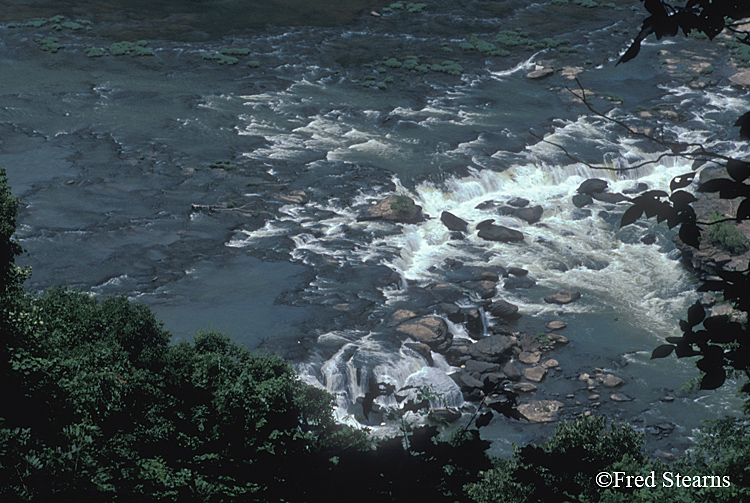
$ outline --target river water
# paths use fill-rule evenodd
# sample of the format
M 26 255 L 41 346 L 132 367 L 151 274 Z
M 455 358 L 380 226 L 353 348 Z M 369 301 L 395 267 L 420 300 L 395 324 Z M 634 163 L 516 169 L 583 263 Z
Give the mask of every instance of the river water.
M 750 104 L 747 93 L 727 86 L 726 51 L 718 44 L 684 39 L 646 44 L 637 60 L 616 67 L 614 61 L 638 29 L 641 3 L 624 0 L 590 9 L 571 2 L 437 2 L 388 11 L 386 4 L 265 2 L 76 2 L 0 2 L 0 160 L 21 203 L 19 235 L 34 273 L 28 287 L 38 291 L 59 283 L 101 295 L 122 294 L 151 306 L 178 340 L 190 339 L 197 328 L 220 329 L 249 347 L 276 352 L 294 361 L 304 379 L 335 393 L 341 421 L 359 422 L 362 396 L 374 382 L 433 385 L 455 407 L 464 401 L 447 374 L 454 370 L 436 353 L 433 365 L 406 346 L 387 325 L 397 308 L 438 315 L 429 287 L 448 282 L 457 263 L 486 268 L 521 266 L 537 281 L 532 289 L 498 289 L 495 296 L 517 305 L 524 317 L 507 329 L 538 333 L 550 320 L 564 319 L 570 344 L 551 353 L 560 363 L 531 399 L 556 399 L 564 402 L 564 418 L 590 408 L 589 393 L 576 377 L 600 367 L 623 378 L 629 403 L 603 399 L 597 410 L 645 429 L 651 447 L 678 453 L 702 421 L 736 410 L 738 402 L 731 391 L 691 394 L 682 386 L 697 375 L 691 362 L 649 361 L 650 351 L 667 336 L 678 335 L 677 321 L 696 297 L 694 276 L 680 262 L 668 229 L 647 220 L 620 230 L 618 221 L 627 205 L 597 203 L 580 211 L 570 201 L 580 183 L 591 176 L 607 179 L 612 193 L 632 190 L 640 183 L 666 189 L 671 178 L 692 169 L 688 161 L 669 158 L 640 169 L 616 172 L 589 169 L 540 137 L 564 147 L 575 159 L 622 169 L 659 156 L 660 148 L 591 113 L 570 91 L 579 85 L 560 73 L 537 81 L 524 76 L 538 65 L 582 69 L 578 76 L 596 109 L 654 134 L 735 152 L 731 124 Z M 430 218 L 418 225 L 359 221 L 365 207 L 394 192 L 412 196 Z M 482 432 L 500 452 L 548 434 L 551 428 L 498 418 Z M 479 239 L 472 225 L 489 218 L 525 233 L 523 243 L 499 244 Z M 533 226 L 496 210 L 514 196 L 544 207 L 542 219 Z M 456 240 L 438 219 L 446 209 L 472 224 L 470 233 Z M 543 297 L 560 289 L 581 291 L 581 301 L 561 307 L 544 303 Z M 477 305 L 469 293 L 456 301 L 464 310 Z M 460 76 L 439 71 L 451 62 L 461 65 Z M 462 324 L 450 324 L 457 340 L 468 335 Z M 294 202 L 295 191 L 305 191 L 304 205 Z M 639 241 L 647 233 L 656 235 L 655 245 Z M 676 425 L 668 436 L 654 425 Z M 486 329 L 502 324 L 486 315 Z M 480 40 L 508 53 L 494 54 Z

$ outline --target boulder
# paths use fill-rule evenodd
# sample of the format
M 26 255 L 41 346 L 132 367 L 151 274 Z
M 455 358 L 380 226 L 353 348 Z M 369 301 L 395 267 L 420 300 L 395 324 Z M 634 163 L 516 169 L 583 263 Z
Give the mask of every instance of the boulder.
M 404 195 L 392 195 L 372 205 L 365 209 L 359 220 L 365 221 L 372 220 L 383 220 L 404 223 L 415 223 L 424 221 L 422 214 L 422 207 L 416 204 L 412 198 Z
M 533 80 L 541 79 L 550 76 L 554 74 L 554 69 L 551 67 L 545 67 L 533 70 L 525 75 L 526 78 Z
M 518 392 L 526 393 L 530 393 L 536 391 L 538 387 L 534 384 L 529 382 L 521 382 L 513 385 L 513 389 Z
M 729 77 L 729 81 L 734 85 L 738 87 L 750 87 L 750 71 L 746 70 L 737 73 Z
M 559 367 L 559 362 L 556 360 L 551 358 L 542 363 L 542 366 L 547 369 L 550 369 Z
M 526 276 L 528 275 L 528 271 L 524 269 L 517 267 L 509 267 L 507 271 L 509 275 L 517 276 L 519 277 Z
M 284 202 L 300 205 L 306 204 L 309 200 L 309 196 L 305 191 L 301 190 L 293 190 L 288 193 L 284 194 L 280 194 L 276 197 L 280 200 Z
M 593 199 L 591 195 L 587 194 L 577 194 L 572 197 L 572 201 L 574 205 L 578 208 L 583 208 L 583 207 L 593 203 Z
M 541 382 L 547 374 L 547 369 L 542 366 L 535 366 L 524 369 L 524 375 L 527 380 L 534 382 Z
M 576 301 L 581 298 L 581 293 L 574 291 L 561 291 L 544 298 L 545 303 L 554 304 L 565 305 Z
M 537 351 L 532 352 L 524 351 L 518 355 L 518 360 L 522 363 L 529 365 L 533 365 L 538 363 L 541 358 L 541 353 Z
M 607 374 L 605 375 L 597 376 L 597 381 L 599 381 L 604 387 L 611 388 L 617 387 L 622 385 L 626 382 L 623 379 L 618 377 L 611 374 Z
M 398 325 L 409 319 L 416 318 L 417 314 L 410 310 L 406 309 L 398 309 L 392 314 L 388 323 L 387 324 L 388 327 L 393 327 Z
M 489 308 L 489 312 L 494 316 L 498 318 L 507 319 L 515 319 L 519 317 L 518 310 L 519 310 L 518 306 L 511 304 L 506 301 L 501 299 L 498 299 L 493 301 Z
M 541 348 L 542 344 L 538 338 L 528 333 L 524 333 L 521 337 L 519 342 L 522 352 L 532 353 L 537 351 Z
M 648 245 L 650 245 L 656 243 L 657 239 L 656 235 L 652 233 L 650 233 L 645 235 L 640 239 L 641 243 Z
M 592 195 L 596 193 L 604 192 L 608 187 L 608 182 L 597 178 L 593 178 L 585 181 L 578 187 L 577 192 L 579 194 L 587 194 Z
M 538 205 L 537 206 L 520 208 L 514 212 L 514 216 L 523 220 L 530 224 L 533 224 L 537 222 L 541 219 L 543 212 L 542 206 Z
M 408 336 L 413 340 L 428 345 L 432 351 L 443 352 L 451 346 L 453 336 L 450 332 L 445 322 L 440 318 L 436 316 L 427 316 L 416 320 L 408 321 L 397 326 L 396 330 Z
M 468 232 L 468 222 L 458 217 L 447 211 L 443 211 L 440 218 L 442 222 L 449 230 L 453 231 Z
M 567 327 L 566 323 L 560 320 L 554 320 L 556 321 L 551 321 L 549 322 L 545 325 L 547 329 L 554 331 L 555 330 L 559 330 L 563 329 Z
M 491 223 L 482 227 L 476 226 L 479 230 L 478 237 L 489 241 L 509 243 L 512 242 L 522 242 L 524 239 L 524 235 L 519 231 Z
M 459 367 L 472 358 L 469 352 L 470 343 L 463 340 L 454 342 L 446 351 L 444 355 L 446 360 L 449 365 Z
M 491 372 L 498 372 L 501 368 L 499 364 L 475 360 L 468 360 L 463 367 L 466 372 L 473 373 L 477 373 L 481 374 Z
M 436 306 L 437 311 L 444 314 L 451 322 L 456 323 L 461 323 L 465 321 L 465 317 L 460 307 L 453 303 L 443 302 Z
M 517 381 L 521 379 L 522 374 L 520 370 L 517 366 L 510 362 L 508 362 L 502 369 L 503 374 L 511 381 Z
M 512 354 L 513 341 L 510 337 L 503 335 L 494 335 L 485 338 L 469 346 L 469 353 L 473 359 L 491 363 L 503 363 L 509 360 Z
M 477 293 L 481 299 L 488 299 L 492 298 L 495 294 L 496 285 L 496 281 L 483 280 L 481 281 L 472 281 L 464 282 L 463 285 L 464 287 Z
M 610 400 L 611 400 L 615 402 L 626 402 L 634 400 L 630 397 L 622 393 L 615 393 L 610 395 Z
M 571 212 L 571 220 L 576 221 L 582 220 L 587 218 L 591 216 L 592 214 L 591 210 L 583 208 L 579 208 Z
M 518 411 L 528 420 L 532 422 L 550 422 L 554 420 L 558 411 L 564 406 L 560 401 L 543 400 L 523 404 L 518 407 Z
M 425 359 L 431 367 L 434 363 L 430 347 L 424 343 L 418 342 L 407 342 L 403 345 L 413 350 Z
M 507 204 L 514 207 L 521 208 L 526 206 L 529 204 L 529 200 L 519 197 L 513 197 L 513 198 L 509 200 Z
M 618 193 L 614 193 L 603 192 L 599 193 L 595 193 L 591 194 L 592 198 L 604 203 L 615 204 L 622 202 L 626 202 L 631 200 L 630 198 Z

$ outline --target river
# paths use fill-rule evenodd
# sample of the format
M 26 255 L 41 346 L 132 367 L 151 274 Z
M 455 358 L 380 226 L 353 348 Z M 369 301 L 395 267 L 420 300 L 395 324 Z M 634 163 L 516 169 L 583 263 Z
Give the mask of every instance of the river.
M 223 330 L 247 346 L 281 354 L 294 362 L 305 380 L 335 393 L 341 421 L 361 422 L 361 399 L 373 382 L 430 383 L 456 407 L 466 405 L 447 374 L 455 370 L 437 353 L 432 366 L 386 326 L 398 308 L 439 315 L 429 288 L 450 282 L 456 263 L 485 268 L 523 267 L 537 283 L 527 290 L 498 287 L 495 296 L 518 306 L 523 318 L 507 326 L 487 315 L 482 319 L 488 334 L 497 326 L 537 334 L 549 320 L 564 319 L 569 344 L 549 354 L 560 362 L 532 398 L 562 400 L 566 418 L 592 409 L 643 428 L 651 448 L 679 454 L 702 421 L 738 409 L 732 391 L 689 393 L 683 386 L 697 375 L 691 362 L 649 359 L 651 350 L 667 336 L 680 334 L 676 323 L 696 297 L 694 275 L 680 262 L 667 227 L 648 220 L 620 230 L 619 219 L 627 205 L 598 203 L 580 210 L 571 201 L 579 185 L 592 176 L 608 180 L 611 192 L 636 191 L 638 183 L 665 190 L 671 178 L 692 169 L 690 162 L 670 157 L 641 169 L 617 172 L 592 170 L 564 153 L 593 164 L 624 168 L 660 156 L 660 148 L 591 113 L 570 91 L 579 87 L 563 70 L 573 68 L 596 109 L 640 129 L 684 141 L 696 141 L 725 152 L 736 151 L 731 124 L 750 102 L 746 92 L 728 86 L 728 52 L 719 44 L 688 38 L 646 43 L 637 59 L 616 67 L 615 60 L 636 33 L 643 14 L 640 2 L 620 1 L 585 7 L 586 2 L 439 1 L 426 4 L 344 3 L 246 2 L 0 2 L 0 161 L 21 204 L 18 235 L 28 254 L 20 261 L 34 268 L 28 287 L 35 292 L 59 283 L 100 295 L 122 294 L 152 307 L 177 340 L 189 340 L 198 328 Z M 411 196 L 430 218 L 414 225 L 360 220 L 365 208 L 394 192 Z M 498 453 L 547 435 L 551 427 L 497 418 L 483 432 Z M 628 402 L 594 401 L 577 377 L 599 368 L 623 378 Z M 489 218 L 525 233 L 522 243 L 500 244 L 480 239 L 472 226 Z M 540 222 L 530 224 L 497 210 L 514 197 L 544 208 Z M 447 210 L 471 223 L 471 231 L 457 240 L 438 219 Z M 566 306 L 547 304 L 542 298 L 558 290 L 579 290 L 583 298 Z M 528 79 L 526 74 L 545 65 L 558 70 L 550 78 Z M 457 341 L 468 336 L 463 324 L 449 323 Z M 468 293 L 455 304 L 466 310 L 478 305 Z M 656 237 L 654 245 L 640 242 L 649 233 Z

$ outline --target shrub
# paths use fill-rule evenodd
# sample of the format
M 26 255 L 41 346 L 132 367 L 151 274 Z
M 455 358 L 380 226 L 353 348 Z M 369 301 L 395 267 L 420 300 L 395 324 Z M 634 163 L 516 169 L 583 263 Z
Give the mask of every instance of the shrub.
M 710 226 L 708 234 L 713 243 L 727 253 L 731 255 L 739 255 L 745 252 L 748 247 L 748 238 L 737 227 L 733 222 L 720 222 Z M 711 222 L 716 222 L 722 219 L 721 215 L 714 213 L 711 217 Z

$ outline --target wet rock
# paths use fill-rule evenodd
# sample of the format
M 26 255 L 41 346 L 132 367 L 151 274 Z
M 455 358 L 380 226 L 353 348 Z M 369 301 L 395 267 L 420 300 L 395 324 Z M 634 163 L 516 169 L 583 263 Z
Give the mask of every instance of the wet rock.
M 462 390 L 467 389 L 482 389 L 484 384 L 481 380 L 477 379 L 468 373 L 460 373 L 457 381 L 456 382 L 461 388 Z
M 599 400 L 601 396 L 599 395 L 601 394 L 594 393 L 588 396 L 588 400 L 593 401 Z
M 424 357 L 431 367 L 434 363 L 431 350 L 429 346 L 423 343 L 419 342 L 407 342 L 403 345 L 417 352 L 420 356 Z
M 415 223 L 424 221 L 422 214 L 422 207 L 416 204 L 412 198 L 404 195 L 392 195 L 366 208 L 359 220 L 363 221 L 374 220 L 383 220 L 404 223 Z
M 460 341 L 456 341 L 446 350 L 444 355 L 449 365 L 459 367 L 472 358 L 469 352 L 470 343 L 468 341 L 462 340 Z
M 656 235 L 652 233 L 650 233 L 643 236 L 640 240 L 640 242 L 644 244 L 649 245 L 656 243 L 657 239 Z
M 516 319 L 521 316 L 518 313 L 519 307 L 511 304 L 506 301 L 501 299 L 498 299 L 493 301 L 488 310 L 495 317 L 508 320 Z
M 576 301 L 581 298 L 580 292 L 572 291 L 561 291 L 547 297 L 543 298 L 546 303 L 553 304 L 565 305 Z
M 521 379 L 522 375 L 521 371 L 517 366 L 510 362 L 508 362 L 503 366 L 502 371 L 509 380 L 513 381 L 517 381 Z
M 527 380 L 534 382 L 541 382 L 547 374 L 547 369 L 541 366 L 535 366 L 528 368 L 524 369 L 524 375 Z
M 430 293 L 435 300 L 441 303 L 454 303 L 465 298 L 465 294 L 451 284 L 443 283 L 437 283 L 439 284 L 430 285 L 425 288 L 426 291 Z
M 534 384 L 529 382 L 521 382 L 513 385 L 513 389 L 518 392 L 525 393 L 531 393 L 536 391 L 538 387 Z
M 750 71 L 742 71 L 735 74 L 729 77 L 729 81 L 734 85 L 738 87 L 746 87 L 744 88 L 750 87 Z
M 518 411 L 528 420 L 532 422 L 551 422 L 555 420 L 557 412 L 564 406 L 560 401 L 543 400 L 523 404 L 518 407 Z
M 667 395 L 660 398 L 660 401 L 667 403 L 669 403 L 674 402 L 675 398 L 674 397 L 670 395 Z
M 583 208 L 582 208 L 572 211 L 571 214 L 571 220 L 576 221 L 585 219 L 591 216 L 592 214 L 591 210 Z
M 602 193 L 595 193 L 591 194 L 594 199 L 604 203 L 615 204 L 623 202 L 631 201 L 628 197 L 618 193 L 600 192 Z
M 538 205 L 536 206 L 523 208 L 519 209 L 514 212 L 514 216 L 523 220 L 530 224 L 537 223 L 541 218 L 543 214 L 543 210 L 542 206 Z
M 529 365 L 533 365 L 538 363 L 541 358 L 541 353 L 537 351 L 532 352 L 522 351 L 518 356 L 518 360 L 522 363 Z
M 614 393 L 610 395 L 610 400 L 614 401 L 615 402 L 625 402 L 632 401 L 632 398 L 622 393 Z
M 403 323 L 396 327 L 396 330 L 406 335 L 417 342 L 423 343 L 430 347 L 433 351 L 439 352 L 443 352 L 451 346 L 453 335 L 450 333 L 446 324 L 441 318 L 434 316 L 428 316 L 419 319 Z
M 301 190 L 293 190 L 285 194 L 278 194 L 276 198 L 284 202 L 300 205 L 303 205 L 309 202 L 309 195 L 305 191 Z
M 484 210 L 486 210 L 494 208 L 498 206 L 499 204 L 498 202 L 493 200 L 488 200 L 490 201 L 485 201 L 475 206 L 475 209 Z
M 445 421 L 450 422 L 454 422 L 461 418 L 462 414 L 460 410 L 453 408 L 434 408 L 429 410 L 429 415 L 434 418 Z
M 501 372 L 493 372 L 487 373 L 482 375 L 482 379 L 485 383 L 489 382 L 496 387 L 504 383 L 508 380 L 507 376 Z
M 399 309 L 394 312 L 391 316 L 391 318 L 387 324 L 388 327 L 394 327 L 400 324 L 409 319 L 416 318 L 417 314 L 410 310 L 406 309 Z
M 503 285 L 503 289 L 526 289 L 531 288 L 536 285 L 536 281 L 532 278 L 527 276 L 525 277 L 509 277 L 504 280 Z
M 529 353 L 538 351 L 541 347 L 541 343 L 539 339 L 531 334 L 526 333 L 521 336 L 519 343 L 520 348 L 524 352 L 529 352 Z
M 446 303 L 441 303 L 436 306 L 437 311 L 444 314 L 451 322 L 456 323 L 461 323 L 465 321 L 465 316 L 460 307 L 453 303 Z
M 465 325 L 466 329 L 469 334 L 469 336 L 476 340 L 480 339 L 484 334 L 484 325 L 480 311 L 475 308 L 469 308 L 464 311 L 466 320 Z
M 557 360 L 553 359 L 549 359 L 542 363 L 543 368 L 550 369 L 559 367 L 559 363 Z
M 551 67 L 542 67 L 544 68 L 534 70 L 526 74 L 525 76 L 527 79 L 536 80 L 548 77 L 554 74 L 554 69 Z
M 618 377 L 611 374 L 602 375 L 597 377 L 597 381 L 605 387 L 612 388 L 620 386 L 624 384 L 624 380 Z
M 526 206 L 529 204 L 529 200 L 519 197 L 515 197 L 511 199 L 510 199 L 507 204 L 514 207 L 521 208 Z
M 453 231 L 468 232 L 468 222 L 462 219 L 447 211 L 443 211 L 440 218 L 442 222 L 449 230 Z
M 547 329 L 552 330 L 559 330 L 563 329 L 567 327 L 566 323 L 560 320 L 554 320 L 556 321 L 551 321 L 549 322 L 545 325 Z
M 499 364 L 475 360 L 468 360 L 463 367 L 466 372 L 473 373 L 477 373 L 481 374 L 491 372 L 496 372 L 500 371 L 501 367 Z
M 490 223 L 479 228 L 478 237 L 489 241 L 506 243 L 521 242 L 524 240 L 524 235 L 519 231 L 502 226 Z
M 548 340 L 550 340 L 553 344 L 557 344 L 561 345 L 568 344 L 569 340 L 567 337 L 558 334 L 552 333 L 548 333 L 547 336 Z
M 513 341 L 510 337 L 502 335 L 495 335 L 485 338 L 469 346 L 469 353 L 473 359 L 493 363 L 502 363 L 507 361 L 510 357 L 512 353 Z
M 587 194 L 592 195 L 596 193 L 601 193 L 605 191 L 608 187 L 608 182 L 597 178 L 592 178 L 585 181 L 578 187 L 577 192 L 579 194 Z
M 593 199 L 591 195 L 587 194 L 577 194 L 572 197 L 572 203 L 578 208 L 583 208 L 583 207 L 593 203 Z
M 516 267 L 511 267 L 507 269 L 508 274 L 511 275 L 519 277 L 526 276 L 528 275 L 528 271 L 522 268 Z
M 464 287 L 477 293 L 481 299 L 488 299 L 492 298 L 495 294 L 496 285 L 496 281 L 481 280 L 483 281 L 472 281 L 464 282 L 463 285 Z

